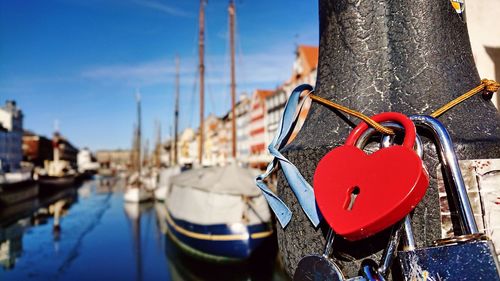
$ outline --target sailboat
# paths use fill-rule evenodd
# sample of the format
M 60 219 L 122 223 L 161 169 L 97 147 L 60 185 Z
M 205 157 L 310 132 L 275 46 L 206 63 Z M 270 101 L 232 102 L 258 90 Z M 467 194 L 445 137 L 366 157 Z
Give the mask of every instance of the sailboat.
M 174 120 L 174 128 L 173 151 L 171 165 L 170 167 L 160 169 L 158 180 L 158 186 L 154 193 L 156 200 L 161 201 L 165 201 L 168 193 L 171 179 L 174 176 L 180 174 L 181 168 L 178 164 L 177 142 L 178 128 L 179 104 L 179 95 L 180 87 L 179 76 L 180 72 L 179 65 L 179 59 L 180 58 L 176 57 L 176 90 L 175 97 Z
M 233 161 L 226 166 L 192 169 L 172 178 L 170 189 L 166 199 L 168 232 L 173 241 L 188 253 L 205 259 L 221 261 L 238 260 L 245 260 L 251 257 L 254 252 L 265 244 L 273 233 L 270 213 L 265 199 L 260 191 L 255 187 L 254 179 L 258 171 L 243 168 L 236 163 L 235 105 L 234 45 L 234 23 L 235 9 L 233 1 L 230 1 L 229 7 L 231 50 L 231 83 L 232 105 L 232 151 Z M 205 1 L 201 0 L 200 11 L 200 32 L 199 36 L 200 72 L 200 126 L 199 163 L 202 167 L 203 153 L 203 129 L 204 59 L 204 9 Z
M 124 198 L 125 202 L 138 203 L 146 201 L 151 200 L 153 195 L 151 191 L 146 188 L 146 183 L 144 179 L 142 168 L 141 145 L 141 109 L 140 96 L 141 95 L 137 94 L 137 114 L 138 122 L 137 126 L 135 130 L 134 139 L 132 158 L 132 162 L 135 171 L 129 176 L 128 182 L 127 189 L 124 194 Z

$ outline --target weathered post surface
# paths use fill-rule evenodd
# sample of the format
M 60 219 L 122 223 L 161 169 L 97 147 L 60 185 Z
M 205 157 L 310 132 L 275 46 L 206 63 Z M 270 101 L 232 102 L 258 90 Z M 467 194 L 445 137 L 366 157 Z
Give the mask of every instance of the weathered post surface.
M 466 27 L 447 0 L 379 0 L 375 1 L 343 0 L 319 0 L 320 38 L 320 53 L 316 94 L 370 115 L 388 111 L 395 111 L 407 114 L 428 114 L 481 82 L 475 67 Z M 448 129 L 454 142 L 459 159 L 500 158 L 500 117 L 490 101 L 483 100 L 480 94 L 447 112 L 439 118 Z M 359 120 L 314 103 L 303 128 L 294 141 L 284 149 L 285 155 L 294 163 L 311 183 L 315 168 L 319 160 L 332 148 L 341 145 L 352 128 Z M 294 216 L 286 229 L 278 228 L 279 247 L 288 273 L 292 275 L 300 258 L 310 253 L 321 253 L 325 242 L 326 229 L 324 224 L 316 230 L 303 213 L 282 174 L 279 174 L 278 192 L 291 209 Z M 427 138 L 425 146 L 425 162 L 431 177 L 431 185 L 424 199 L 415 212 L 413 224 L 418 244 L 427 243 L 440 237 L 440 219 L 436 175 L 437 158 L 433 144 Z M 362 260 L 370 257 L 377 262 L 385 245 L 388 233 L 386 232 L 358 242 L 348 242 L 338 238 L 334 244 L 334 256 L 348 277 L 356 276 Z

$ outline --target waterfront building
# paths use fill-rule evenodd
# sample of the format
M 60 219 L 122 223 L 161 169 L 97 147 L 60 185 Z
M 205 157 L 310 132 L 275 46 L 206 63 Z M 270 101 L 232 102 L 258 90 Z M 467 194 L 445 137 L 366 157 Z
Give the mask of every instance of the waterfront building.
M 291 77 L 284 83 L 274 91 L 271 95 L 267 96 L 265 100 L 266 112 L 264 120 L 266 129 L 265 134 L 266 144 L 269 144 L 275 136 L 286 102 L 294 88 L 302 84 L 310 84 L 314 86 L 317 74 L 318 54 L 318 47 L 312 46 L 301 45 L 297 47 L 295 60 L 293 64 Z M 297 134 L 301 128 L 307 116 L 311 104 L 310 100 L 306 100 L 295 129 L 290 138 L 291 141 Z
M 266 97 L 266 114 L 264 120 L 266 128 L 265 133 L 266 145 L 270 144 L 276 133 L 287 99 L 287 94 L 283 88 L 279 88 L 270 95 Z
M 173 161 L 174 161 L 173 157 L 174 153 L 174 142 L 173 138 L 165 141 L 161 144 L 160 157 L 160 162 L 162 166 L 166 166 L 169 167 L 173 165 Z
M 197 141 L 197 136 L 192 128 L 185 128 L 178 139 L 178 145 L 177 143 L 178 151 L 178 161 L 181 166 L 185 165 L 192 164 L 196 161 L 198 153 L 197 154 L 198 149 L 196 139 Z
M 251 102 L 250 125 L 250 152 L 249 163 L 251 167 L 258 168 L 265 168 L 268 162 L 272 159 L 266 148 L 266 128 L 264 120 L 266 113 L 266 98 L 274 93 L 274 91 L 268 90 L 255 90 L 253 94 Z
M 67 161 L 71 167 L 76 168 L 77 166 L 77 155 L 79 150 L 74 146 L 64 137 L 57 132 L 53 136 L 52 140 L 29 131 L 25 131 L 22 137 L 22 152 L 24 161 L 31 162 L 34 166 L 41 167 L 45 167 L 45 163 L 48 161 L 54 160 L 54 153 L 56 153 L 59 160 Z
M 237 158 L 241 163 L 248 164 L 249 159 L 250 155 L 250 125 L 250 106 L 251 100 L 245 95 L 241 95 L 239 102 L 235 105 L 236 125 L 237 153 Z
M 116 149 L 118 150 L 102 150 L 96 151 L 95 155 L 96 159 L 99 164 L 101 168 L 107 169 L 118 170 L 126 170 L 131 165 L 130 161 L 131 161 L 131 150 Z
M 38 167 L 44 167 L 44 160 L 53 160 L 53 148 L 51 140 L 44 136 L 38 135 L 30 131 L 24 131 L 22 139 L 23 161 L 29 162 Z
M 23 156 L 22 146 L 23 142 L 22 140 L 23 136 L 23 115 L 21 111 L 17 106 L 15 101 L 8 100 L 3 107 L 0 108 L 0 168 L 5 171 L 15 171 L 20 169 L 20 164 L 22 160 Z
M 210 114 L 204 121 L 204 141 L 203 158 L 202 162 L 204 166 L 213 166 L 219 164 L 221 160 L 221 154 L 224 144 L 220 144 L 220 135 L 225 135 L 221 130 L 222 126 L 223 128 L 222 120 L 213 114 Z
M 78 152 L 79 150 L 74 146 L 63 136 L 58 132 L 55 132 L 52 141 L 53 147 L 59 148 L 55 151 L 60 154 L 59 155 L 59 160 L 68 161 L 71 167 L 76 168 L 77 168 L 77 158 Z
M 315 86 L 317 75 L 318 58 L 319 54 L 319 48 L 315 46 L 299 45 L 297 48 L 296 55 L 292 70 L 292 75 L 288 81 L 284 83 L 282 87 L 288 98 L 293 90 L 293 89 L 302 84 L 308 84 Z M 296 127 L 291 136 L 289 141 L 293 140 L 303 125 L 309 111 L 311 104 L 311 100 L 307 99 L 297 122 Z
M 231 120 L 232 120 L 231 111 L 227 112 L 220 120 L 218 127 L 219 127 L 218 132 L 218 140 L 217 144 L 218 148 L 218 156 L 216 161 L 216 165 L 225 165 L 232 156 L 232 147 L 231 143 L 232 139 L 232 135 Z

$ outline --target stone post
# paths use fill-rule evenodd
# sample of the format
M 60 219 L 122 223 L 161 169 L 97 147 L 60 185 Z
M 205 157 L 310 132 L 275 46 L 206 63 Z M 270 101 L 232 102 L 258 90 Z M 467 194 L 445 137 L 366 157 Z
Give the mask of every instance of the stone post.
M 387 111 L 395 111 L 407 114 L 429 114 L 449 101 L 481 83 L 471 51 L 466 25 L 453 9 L 449 0 L 388 0 L 366 1 L 344 0 L 319 0 L 320 38 L 318 77 L 316 87 L 316 94 L 369 115 Z M 439 118 L 449 130 L 460 159 L 500 158 L 500 117 L 492 103 L 477 95 L 447 112 Z M 305 123 L 295 140 L 284 149 L 285 154 L 311 183 L 315 168 L 319 160 L 331 149 L 342 144 L 350 130 L 360 121 L 314 102 Z M 308 221 L 283 177 L 279 174 L 278 194 L 292 210 L 294 216 L 286 229 L 278 228 L 279 246 L 287 272 L 292 275 L 300 258 L 311 253 L 321 253 L 325 243 L 326 228 L 323 223 L 317 230 Z M 440 218 L 436 176 L 437 157 L 433 143 L 425 139 L 425 162 L 431 177 L 431 185 L 424 199 L 417 208 L 412 222 L 419 246 L 440 237 Z M 373 258 L 377 263 L 386 244 L 388 235 L 388 231 L 355 243 L 337 239 L 334 244 L 334 255 L 347 277 L 357 276 L 362 259 Z

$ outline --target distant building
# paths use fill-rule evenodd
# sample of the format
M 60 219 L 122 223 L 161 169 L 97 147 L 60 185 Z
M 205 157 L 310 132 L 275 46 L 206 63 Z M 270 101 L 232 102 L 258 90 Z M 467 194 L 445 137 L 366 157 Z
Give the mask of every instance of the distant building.
M 287 94 L 287 98 L 294 88 L 301 84 L 310 84 L 314 86 L 316 82 L 319 52 L 319 48 L 315 46 L 299 45 L 296 51 L 296 55 L 292 70 L 292 74 L 289 80 L 283 84 L 283 88 Z
M 220 119 L 218 133 L 218 140 L 217 145 L 218 147 L 216 165 L 225 165 L 232 156 L 232 121 L 231 110 Z
M 220 134 L 224 135 L 223 131 L 221 132 L 223 125 L 222 120 L 215 115 L 211 114 L 204 121 L 204 136 L 203 159 L 203 165 L 207 166 L 211 166 L 216 165 L 220 162 L 221 154 L 221 150 L 223 146 L 220 142 Z
M 314 87 L 316 82 L 319 52 L 319 48 L 315 46 L 299 45 L 296 52 L 296 57 L 293 66 L 291 78 L 282 86 L 287 95 L 287 99 L 293 90 L 298 86 L 302 84 L 309 84 Z M 307 99 L 297 122 L 296 127 L 289 140 L 293 140 L 303 125 L 309 111 L 311 103 L 311 99 Z
M 292 91 L 298 86 L 302 84 L 309 84 L 314 86 L 316 82 L 319 50 L 317 46 L 313 46 L 300 45 L 297 47 L 295 60 L 293 64 L 291 78 L 279 87 L 271 94 L 266 96 L 265 103 L 266 112 L 264 120 L 265 126 L 265 142 L 267 146 L 270 143 L 276 134 L 284 109 L 284 107 Z M 303 107 L 295 128 L 290 138 L 290 142 L 294 138 L 300 130 L 307 116 L 311 103 L 310 99 L 307 99 Z
M 57 147 L 59 149 L 57 150 L 53 150 L 58 152 L 59 154 L 59 159 L 61 160 L 68 161 L 72 167 L 77 168 L 77 157 L 79 150 L 74 146 L 63 136 L 58 132 L 55 132 L 53 136 L 52 142 L 53 148 Z
M 235 107 L 236 120 L 237 158 L 242 163 L 248 164 L 250 155 L 250 107 L 251 101 L 246 95 L 242 95 L 239 100 Z
M 23 115 L 20 109 L 16 105 L 16 101 L 6 101 L 5 105 L 0 108 L 0 169 L 7 171 L 14 171 L 19 169 L 23 157 L 22 148 L 23 126 Z
M 52 140 L 29 131 L 25 131 L 23 135 L 22 140 L 23 161 L 30 162 L 39 167 L 43 167 L 45 160 L 53 160 L 53 149 Z
M 270 144 L 275 135 L 279 125 L 284 109 L 287 99 L 287 94 L 283 88 L 279 88 L 272 94 L 266 97 L 266 114 L 264 119 L 266 128 L 266 145 Z
M 124 170 L 128 168 L 131 164 L 131 154 L 130 150 L 125 150 L 119 149 L 117 150 L 100 150 L 95 153 L 96 160 L 102 168 L 106 168 L 118 170 Z
M 22 142 L 23 160 L 32 163 L 36 166 L 43 167 L 45 160 L 54 160 L 54 152 L 58 153 L 58 156 L 60 160 L 68 161 L 72 167 L 77 168 L 77 159 L 78 149 L 71 144 L 65 137 L 56 132 L 54 135 L 52 140 L 29 131 L 25 131 L 22 137 Z M 54 148 L 56 147 L 60 148 L 56 151 Z
M 177 150 L 178 148 L 178 164 L 182 166 L 183 165 L 192 164 L 197 161 L 198 154 L 197 141 L 196 134 L 192 128 L 185 128 L 178 139 Z
M 266 149 L 266 128 L 264 119 L 266 114 L 266 98 L 274 93 L 274 91 L 268 90 L 255 90 L 253 94 L 251 102 L 250 125 L 250 152 L 249 163 L 251 167 L 260 168 L 265 168 L 268 162 L 272 159 Z

